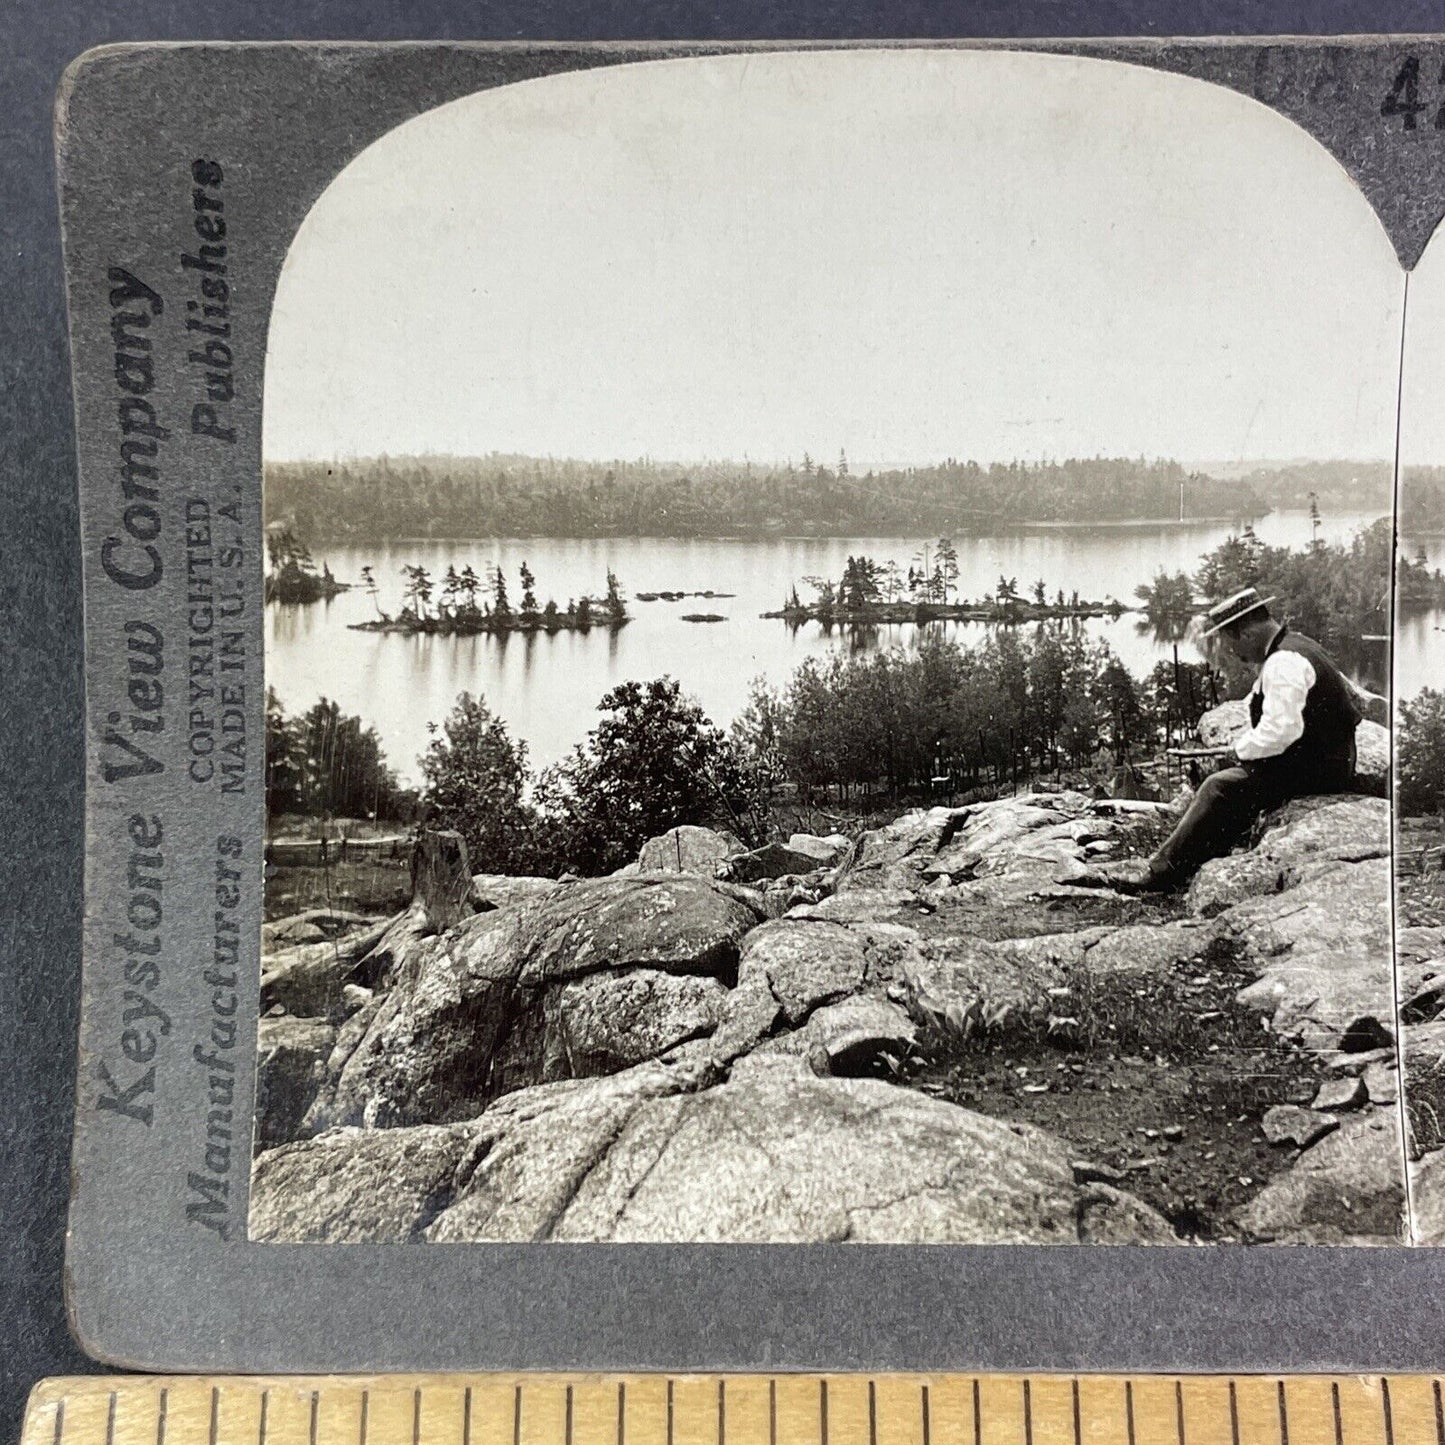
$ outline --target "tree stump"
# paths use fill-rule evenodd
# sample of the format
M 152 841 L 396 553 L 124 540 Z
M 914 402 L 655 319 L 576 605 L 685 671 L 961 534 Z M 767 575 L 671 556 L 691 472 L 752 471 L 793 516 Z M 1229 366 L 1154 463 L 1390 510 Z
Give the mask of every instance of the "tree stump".
M 466 842 L 458 831 L 422 829 L 419 833 L 412 851 L 410 870 L 413 910 L 419 911 L 429 932 L 442 932 L 456 925 L 473 911 L 470 899 L 472 884 Z

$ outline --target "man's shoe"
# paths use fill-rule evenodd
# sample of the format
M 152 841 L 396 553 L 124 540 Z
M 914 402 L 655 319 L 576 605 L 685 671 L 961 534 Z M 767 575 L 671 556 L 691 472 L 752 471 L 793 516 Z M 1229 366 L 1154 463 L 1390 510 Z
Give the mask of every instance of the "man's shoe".
M 1074 885 L 1107 889 L 1127 895 L 1169 892 L 1177 885 L 1177 881 L 1169 873 L 1157 870 L 1146 861 L 1126 860 L 1102 865 L 1070 880 Z

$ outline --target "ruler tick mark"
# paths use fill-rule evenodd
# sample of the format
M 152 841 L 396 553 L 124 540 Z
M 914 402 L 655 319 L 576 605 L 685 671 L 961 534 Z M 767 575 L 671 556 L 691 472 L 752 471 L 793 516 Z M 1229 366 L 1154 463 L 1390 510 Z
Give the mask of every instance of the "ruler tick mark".
M 1022 1399 L 1025 1440 L 1025 1445 L 1033 1445 L 1033 1431 L 1031 1397 L 1031 1384 L 1029 1378 L 1025 1377 L 1023 1381 Z
M 616 1445 L 624 1445 L 625 1435 L 625 1382 L 620 1381 L 618 1387 L 616 1437 Z
M 310 1405 L 308 1435 L 310 1445 L 316 1445 L 318 1433 L 319 1405 L 319 1391 L 312 1390 L 310 1400 Z M 363 1391 L 362 1402 L 361 1433 L 363 1443 L 365 1439 L 366 1423 L 366 1393 Z
M 1334 1433 L 1335 1445 L 1343 1445 L 1343 1437 L 1341 1407 L 1338 1382 L 1332 1382 L 1331 1389 Z M 1283 1383 L 1280 1388 L 1283 1390 Z
M 1136 1445 L 1135 1432 L 1134 1402 L 1131 1380 L 1125 1380 L 1125 1394 L 1127 1437 L 1128 1445 Z
M 520 1445 L 523 1403 L 522 1398 L 522 1388 L 519 1383 L 514 1389 L 513 1434 L 513 1445 Z
M 828 1445 L 829 1437 L 828 1402 L 828 1388 L 826 1380 L 820 1380 L 820 1431 L 821 1445 Z M 671 1445 L 671 1435 L 669 1431 L 669 1445 Z
M 922 1441 L 922 1445 L 931 1445 L 931 1415 L 929 1386 L 925 1383 L 921 1388 Z
M 219 1387 L 213 1386 L 211 1392 L 209 1434 L 209 1445 L 217 1445 L 219 1416 Z
M 267 1445 L 267 1436 L 269 1405 L 269 1387 L 262 1390 L 260 1406 L 260 1417 L 258 1433 L 258 1445 Z
M 871 1378 L 868 1383 L 868 1411 L 869 1445 L 877 1445 L 878 1436 L 877 1431 L 877 1415 L 876 1384 Z
M 1394 1445 L 1394 1434 L 1392 1408 L 1388 1380 L 1382 1376 L 1381 1380 L 1383 1421 L 1386 1445 Z
M 667 1383 L 666 1394 L 666 1437 L 667 1445 L 673 1445 L 674 1439 L 674 1384 L 670 1378 Z
M 1445 1445 L 1445 1403 L 1442 1403 L 1442 1390 L 1440 1380 L 1436 1378 L 1433 1382 L 1433 1398 L 1437 1445 Z
M 462 1439 L 463 1445 L 471 1445 L 472 1387 L 469 1384 L 464 1390 L 463 1407 L 463 1424 Z
M 770 1378 L 769 1383 L 769 1445 L 777 1445 L 777 1392 L 776 1379 Z M 1441 1445 L 1445 1445 L 1445 1440 L 1442 1440 Z M 1439 1397 L 1437 1385 L 1437 1402 Z
M 973 1427 L 973 1433 L 974 1445 L 981 1445 L 982 1439 L 981 1399 L 979 1379 L 975 1377 L 972 1383 Z
M 1240 1445 L 1239 1420 L 1237 1404 L 1236 1383 L 1232 1378 L 1228 1385 L 1228 1392 L 1231 1438 L 1232 1445 Z
M 1081 1409 L 1079 1381 L 1076 1376 L 1071 1382 L 1072 1418 L 1074 1445 L 1082 1445 Z
M 726 1433 L 725 1380 L 720 1378 L 718 1382 L 717 1421 L 717 1445 L 725 1445 Z
M 367 1445 L 369 1418 L 369 1390 L 363 1389 L 361 1396 L 360 1407 L 359 1436 L 360 1445 Z M 312 1400 L 312 1426 L 311 1445 L 316 1445 L 315 1425 L 317 1401 L 317 1394 L 313 1391 Z
M 1178 1445 L 1187 1445 L 1185 1422 L 1184 1401 L 1182 1387 L 1182 1381 L 1176 1379 L 1175 1392 L 1176 1414 L 1176 1429 Z
M 56 1402 L 55 1420 L 53 1435 L 53 1445 L 61 1445 L 64 1426 L 64 1410 L 65 1402 L 63 1397 Z M 1437 1414 L 1439 1406 L 1439 1387 L 1437 1382 L 1436 1390 Z
M 168 1389 L 164 1388 L 160 1392 L 159 1412 L 157 1424 L 156 1445 L 164 1445 L 166 1435 L 168 1408 Z
M 1278 1412 L 1281 1445 L 1289 1445 L 1289 1432 L 1286 1394 L 1284 1382 L 1281 1378 L 1278 1382 L 1277 1392 Z
M 564 1445 L 572 1445 L 573 1437 L 573 1417 L 574 1399 L 573 1386 L 568 1384 L 565 1391 Z
M 412 1445 L 420 1445 L 421 1427 L 421 1389 L 414 1389 L 413 1403 Z
M 115 1422 L 117 1403 L 117 1392 L 111 1391 L 109 1397 L 109 1403 L 105 1439 L 107 1445 L 113 1445 L 115 1430 Z

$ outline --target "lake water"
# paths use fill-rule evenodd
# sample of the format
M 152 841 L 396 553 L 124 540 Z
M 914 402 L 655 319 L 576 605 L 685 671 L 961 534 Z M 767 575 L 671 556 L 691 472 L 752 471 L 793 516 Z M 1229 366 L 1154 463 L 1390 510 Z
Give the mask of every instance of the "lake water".
M 380 605 L 393 614 L 401 608 L 402 563 L 421 564 L 439 581 L 449 564 L 484 574 L 501 564 L 516 605 L 518 567 L 525 560 L 536 575 L 538 601 L 602 593 L 610 566 L 630 599 L 639 591 L 714 589 L 734 597 L 629 603 L 633 620 L 618 631 L 477 637 L 408 636 L 351 631 L 346 625 L 375 615 L 372 599 L 360 589 L 309 606 L 270 605 L 266 617 L 266 676 L 289 713 L 327 696 L 377 729 L 391 764 L 410 782 L 428 739 L 427 724 L 443 720 L 461 691 L 478 692 L 528 746 L 534 767 L 558 760 L 594 726 L 596 703 L 616 682 L 672 674 L 724 726 L 744 707 L 751 678 L 783 682 L 803 660 L 842 646 L 916 644 L 918 629 L 910 624 L 878 629 L 867 644 L 811 624 L 799 630 L 758 615 L 781 605 L 792 582 L 810 574 L 837 578 L 849 553 L 894 560 L 905 570 L 922 544 L 918 538 L 851 539 L 687 540 L 641 538 L 432 541 L 318 549 L 315 557 L 343 581 L 358 581 L 362 566 L 372 565 L 381 589 Z M 1043 576 L 1051 597 L 1059 587 L 1087 598 L 1132 600 L 1133 589 L 1160 569 L 1193 571 L 1201 555 L 1239 527 L 1224 522 L 1038 530 L 985 538 L 957 539 L 961 595 L 975 598 L 994 589 L 1001 574 L 1016 579 L 1021 591 Z M 1402 691 L 1409 696 L 1438 671 L 1445 615 L 1414 620 L 1402 633 L 1396 659 Z M 1103 637 L 1138 676 L 1172 653 L 1127 616 L 1084 623 L 1090 634 Z M 1276 513 L 1255 524 L 1262 540 L 1301 546 L 1311 537 L 1304 513 Z M 1372 517 L 1362 514 L 1326 518 L 1325 539 L 1344 540 Z M 983 624 L 933 624 L 934 628 L 967 644 L 986 633 Z M 723 613 L 725 622 L 698 625 L 680 620 L 688 612 Z

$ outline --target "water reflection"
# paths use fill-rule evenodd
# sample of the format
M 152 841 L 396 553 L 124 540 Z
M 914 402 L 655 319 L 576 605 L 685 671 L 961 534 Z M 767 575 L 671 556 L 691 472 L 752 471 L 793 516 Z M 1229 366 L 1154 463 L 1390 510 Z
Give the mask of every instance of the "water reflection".
M 628 593 L 711 590 L 735 595 L 707 600 L 705 609 L 727 620 L 703 625 L 684 622 L 697 599 L 630 601 L 631 622 L 619 629 L 456 637 L 359 632 L 347 626 L 375 617 L 375 602 L 360 588 L 308 606 L 272 606 L 266 610 L 267 675 L 287 709 L 298 710 L 324 694 L 377 728 L 390 759 L 410 779 L 428 739 L 426 723 L 444 719 L 461 691 L 479 692 L 528 746 L 534 766 L 557 761 L 595 724 L 597 701 L 619 681 L 671 673 L 724 725 L 745 707 L 752 678 L 782 683 L 804 659 L 843 649 L 855 654 L 890 645 L 916 646 L 924 635 L 976 646 L 997 628 L 985 622 L 896 623 L 845 630 L 760 617 L 780 605 L 793 581 L 808 574 L 839 576 L 850 553 L 906 562 L 921 546 L 919 538 L 710 540 L 544 538 L 471 541 L 426 541 L 316 550 L 341 580 L 355 581 L 366 564 L 375 568 L 382 607 L 394 614 L 401 607 L 402 563 L 424 564 L 434 577 L 470 564 L 480 575 L 500 564 L 513 580 L 524 560 L 536 575 L 539 602 L 600 593 L 610 566 Z M 1200 557 L 1233 530 L 1228 524 L 1189 524 L 1175 527 L 1060 529 L 957 541 L 960 595 L 978 597 L 994 588 L 1001 574 L 1091 596 L 1131 601 L 1134 587 L 1161 569 L 1193 571 Z M 1089 637 L 1105 640 L 1138 677 L 1179 650 L 1181 661 L 1200 660 L 1191 638 L 1128 614 L 1067 623 Z M 1401 687 L 1419 689 L 1442 642 L 1436 618 L 1417 618 L 1400 631 Z M 1299 547 L 1310 539 L 1306 515 L 1280 513 L 1256 524 L 1262 540 Z M 1330 518 L 1325 540 L 1345 540 L 1372 516 Z

